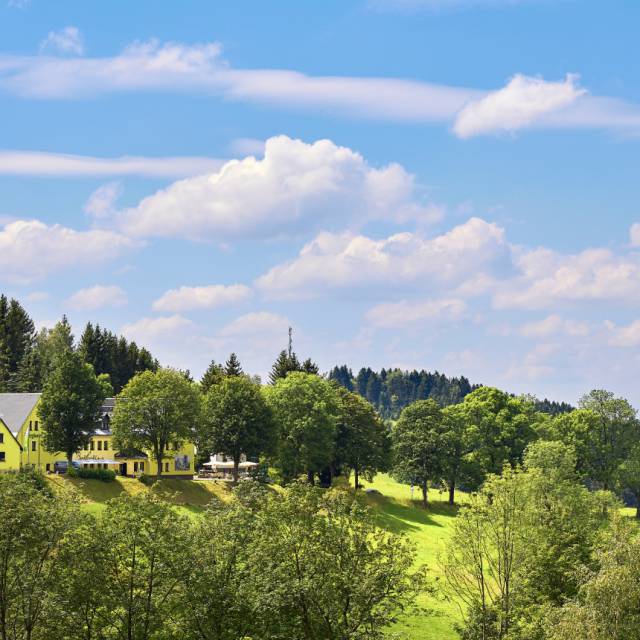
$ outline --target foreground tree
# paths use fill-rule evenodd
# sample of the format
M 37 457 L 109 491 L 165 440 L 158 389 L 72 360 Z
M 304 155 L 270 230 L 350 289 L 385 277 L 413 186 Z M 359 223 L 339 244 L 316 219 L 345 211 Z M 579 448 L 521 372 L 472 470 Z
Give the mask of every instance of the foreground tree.
M 574 640 L 584 638 L 590 640 L 637 640 L 640 636 L 640 556 L 640 539 L 636 525 L 618 517 L 597 556 L 597 569 L 581 573 L 582 582 L 577 595 L 560 609 L 551 611 L 547 620 L 547 640 Z
M 501 639 L 533 640 L 544 637 L 546 615 L 549 608 L 557 607 L 576 594 L 580 572 L 590 561 L 605 519 L 603 504 L 612 504 L 609 494 L 592 493 L 579 483 L 575 474 L 575 455 L 571 449 L 558 442 L 540 442 L 529 446 L 524 469 L 505 467 L 501 476 L 490 476 L 479 494 L 473 496 L 469 505 L 456 519 L 443 567 L 449 589 L 467 607 L 463 636 L 466 640 Z
M 43 442 L 46 449 L 51 452 L 64 452 L 70 467 L 74 454 L 87 444 L 95 432 L 100 420 L 100 408 L 111 389 L 107 378 L 97 378 L 92 367 L 82 361 L 81 357 L 76 352 L 68 351 L 61 354 L 44 387 L 38 410 L 44 431 Z
M 399 481 L 418 485 L 421 489 L 423 506 L 427 507 L 428 497 L 428 486 L 430 481 L 440 476 L 442 455 L 446 445 L 444 437 L 444 421 L 442 411 L 438 404 L 433 400 L 422 400 L 411 404 L 403 410 L 398 421 L 392 431 L 393 474 Z
M 134 448 L 150 450 L 157 467 L 156 477 L 160 479 L 168 445 L 173 442 L 179 445 L 186 440 L 194 439 L 196 428 L 200 418 L 200 396 L 195 386 L 187 381 L 180 372 L 170 369 L 160 369 L 156 372 L 146 371 L 136 375 L 123 389 L 116 404 L 111 423 L 115 446 L 120 449 Z
M 270 492 L 255 516 L 254 535 L 250 558 L 251 565 L 260 568 L 253 576 L 253 583 L 260 596 L 255 603 L 255 617 L 266 627 L 254 636 L 260 638 L 338 638 L 346 640 L 383 639 L 399 613 L 408 608 L 422 585 L 421 573 L 411 575 L 410 571 L 414 558 L 414 550 L 406 540 L 388 533 L 376 526 L 373 516 L 348 492 L 340 491 L 325 492 L 304 484 L 295 484 L 282 494 Z
M 338 387 L 337 391 L 340 401 L 340 414 L 337 425 L 336 446 L 337 466 L 345 466 L 347 470 L 354 473 L 354 487 L 358 490 L 361 475 L 371 482 L 376 472 L 385 468 L 387 463 L 386 456 L 386 428 L 371 404 L 359 395 L 348 391 L 342 387 Z
M 294 479 L 302 473 L 306 473 L 309 482 L 313 484 L 315 475 L 331 465 L 334 453 L 336 425 L 340 412 L 340 407 L 336 392 L 332 385 L 318 376 L 299 372 L 293 372 L 283 379 L 279 379 L 275 384 L 264 389 L 267 401 L 273 413 L 279 434 L 279 446 L 274 462 L 286 480 Z
M 77 503 L 61 495 L 55 496 L 47 490 L 42 479 L 27 473 L 17 475 L 0 474 L 0 502 L 2 509 L 0 520 L 0 640 L 18 640 L 36 638 L 56 637 L 56 631 L 46 613 L 49 608 L 54 576 L 62 569 L 60 553 L 64 538 L 80 518 Z
M 254 457 L 273 452 L 276 442 L 275 426 L 271 412 L 261 392 L 260 387 L 244 376 L 235 376 L 226 378 L 210 388 L 204 400 L 203 419 L 199 448 L 212 453 L 222 453 L 232 458 L 234 463 L 233 476 L 236 483 L 239 478 L 239 465 L 243 454 Z

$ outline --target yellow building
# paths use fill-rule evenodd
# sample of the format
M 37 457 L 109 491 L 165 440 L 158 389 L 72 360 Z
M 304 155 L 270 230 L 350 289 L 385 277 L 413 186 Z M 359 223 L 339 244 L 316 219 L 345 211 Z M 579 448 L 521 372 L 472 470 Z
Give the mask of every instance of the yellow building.
M 42 443 L 43 432 L 38 413 L 39 393 L 0 393 L 0 471 L 15 470 L 25 466 L 33 466 L 45 472 L 55 472 L 57 463 L 67 461 L 64 453 L 51 453 L 46 450 Z M 110 420 L 115 404 L 115 398 L 108 398 L 101 409 L 101 423 L 86 447 L 75 455 L 73 460 L 83 467 L 111 469 L 120 475 L 137 476 L 144 474 L 156 475 L 157 467 L 149 452 L 136 450 L 118 451 L 113 448 L 113 438 L 110 428 Z M 195 451 L 193 443 L 172 443 L 162 463 L 162 475 L 173 478 L 193 478 Z

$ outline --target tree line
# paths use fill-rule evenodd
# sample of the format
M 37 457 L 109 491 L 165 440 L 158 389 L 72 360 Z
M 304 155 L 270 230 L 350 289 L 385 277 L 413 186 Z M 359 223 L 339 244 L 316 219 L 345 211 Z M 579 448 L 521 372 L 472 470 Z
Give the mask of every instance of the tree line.
M 91 364 L 96 374 L 107 374 L 115 392 L 119 392 L 134 375 L 141 371 L 158 369 L 158 361 L 144 348 L 99 326 L 88 323 L 77 344 L 72 333 L 70 325 L 65 315 L 52 329 L 44 328 L 36 332 L 34 322 L 19 302 L 14 299 L 8 300 L 5 295 L 0 295 L 0 392 L 40 392 L 53 369 L 58 356 L 67 351 L 77 351 L 85 362 Z

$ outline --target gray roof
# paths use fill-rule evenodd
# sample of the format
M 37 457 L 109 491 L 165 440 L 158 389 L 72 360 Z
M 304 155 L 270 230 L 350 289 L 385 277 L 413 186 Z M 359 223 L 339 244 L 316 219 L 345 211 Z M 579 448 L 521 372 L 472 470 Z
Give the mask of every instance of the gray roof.
M 40 393 L 0 393 L 0 417 L 13 434 L 17 435 L 21 427 L 39 399 L 41 395 Z

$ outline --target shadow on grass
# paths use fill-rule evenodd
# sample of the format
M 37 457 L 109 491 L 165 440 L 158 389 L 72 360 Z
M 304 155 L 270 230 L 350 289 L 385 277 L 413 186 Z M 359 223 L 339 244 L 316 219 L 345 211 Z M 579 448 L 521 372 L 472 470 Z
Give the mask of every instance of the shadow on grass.
M 393 498 L 382 496 L 369 496 L 369 504 L 375 508 L 380 525 L 392 533 L 404 533 L 412 531 L 417 531 L 423 526 L 443 527 L 444 525 L 435 520 L 433 516 L 455 517 L 459 509 L 457 505 L 453 506 L 440 502 L 433 502 L 425 509 L 420 501 L 414 501 L 410 503 L 400 502 Z

